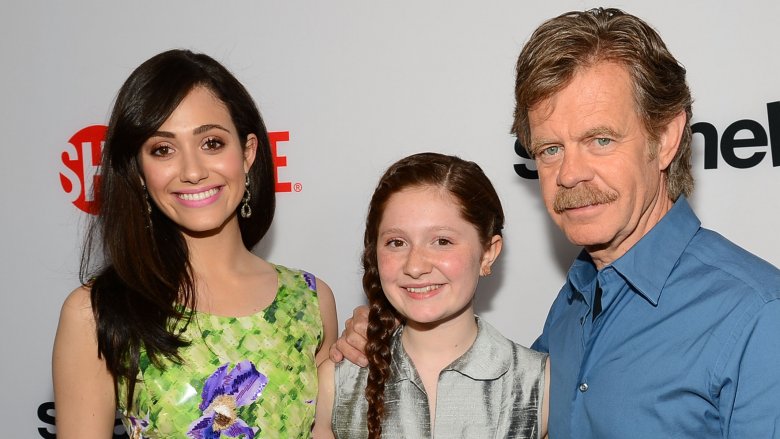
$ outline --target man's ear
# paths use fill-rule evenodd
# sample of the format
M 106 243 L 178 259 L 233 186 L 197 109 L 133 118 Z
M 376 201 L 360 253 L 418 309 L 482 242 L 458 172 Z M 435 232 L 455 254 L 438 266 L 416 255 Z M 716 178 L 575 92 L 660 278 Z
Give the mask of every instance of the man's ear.
M 659 165 L 659 169 L 662 171 L 668 168 L 678 151 L 683 131 L 687 120 L 686 111 L 682 111 L 670 121 L 662 132 L 658 140 L 657 150 L 657 154 Z

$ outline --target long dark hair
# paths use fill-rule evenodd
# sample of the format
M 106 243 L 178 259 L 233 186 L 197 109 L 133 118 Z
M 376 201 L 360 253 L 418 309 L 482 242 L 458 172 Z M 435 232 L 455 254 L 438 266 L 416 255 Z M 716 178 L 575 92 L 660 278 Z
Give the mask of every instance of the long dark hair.
M 221 100 L 227 108 L 243 145 L 250 134 L 256 134 L 259 143 L 254 163 L 249 172 L 252 214 L 250 218 L 238 217 L 243 244 L 250 250 L 269 229 L 274 214 L 275 198 L 272 157 L 266 129 L 256 105 L 244 86 L 223 66 L 209 56 L 184 50 L 170 50 L 154 56 L 135 69 L 119 90 L 110 119 L 102 155 L 100 186 L 95 189 L 99 212 L 91 222 L 83 249 L 80 273 L 82 284 L 90 289 L 97 332 L 98 355 L 103 358 L 114 379 L 116 395 L 120 378 L 128 383 L 127 406 L 131 406 L 139 365 L 139 352 L 143 349 L 155 365 L 160 366 L 163 357 L 179 362 L 178 349 L 189 344 L 176 329 L 188 323 L 196 304 L 188 249 L 179 227 L 152 204 L 151 213 L 146 214 L 148 206 L 137 157 L 141 146 L 164 122 L 193 88 L 203 85 Z
M 500 200 L 492 184 L 477 164 L 452 156 L 429 152 L 411 155 L 391 165 L 381 178 L 373 194 L 367 214 L 362 261 L 364 271 L 362 284 L 370 306 L 366 350 L 369 362 L 366 395 L 368 402 L 367 419 L 369 438 L 375 439 L 381 437 L 381 423 L 384 416 L 384 395 L 385 383 L 389 375 L 391 358 L 390 343 L 395 326 L 395 319 L 401 317 L 390 304 L 383 291 L 379 276 L 377 254 L 378 228 L 388 200 L 393 194 L 410 187 L 433 186 L 443 188 L 458 202 L 462 217 L 476 228 L 482 245 L 487 249 L 493 236 L 501 235 L 504 223 L 504 215 Z

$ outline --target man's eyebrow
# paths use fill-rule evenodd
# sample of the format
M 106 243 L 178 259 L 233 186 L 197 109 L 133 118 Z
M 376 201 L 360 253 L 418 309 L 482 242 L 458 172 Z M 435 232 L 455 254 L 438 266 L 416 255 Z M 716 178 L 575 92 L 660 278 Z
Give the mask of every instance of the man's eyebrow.
M 624 137 L 624 136 L 613 129 L 606 126 L 600 126 L 589 129 L 582 134 L 581 139 L 585 139 L 601 137 L 607 137 L 615 139 L 620 139 Z
M 545 145 L 560 143 L 551 139 L 543 138 L 534 138 L 531 140 L 530 151 L 533 155 L 541 148 Z

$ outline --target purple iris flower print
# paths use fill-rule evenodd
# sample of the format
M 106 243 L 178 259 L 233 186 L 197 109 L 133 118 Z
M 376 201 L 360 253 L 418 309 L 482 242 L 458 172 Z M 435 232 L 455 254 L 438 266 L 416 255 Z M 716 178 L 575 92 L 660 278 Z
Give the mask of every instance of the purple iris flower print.
M 187 433 L 192 439 L 218 439 L 223 435 L 237 438 L 244 434 L 245 439 L 253 439 L 256 432 L 237 416 L 236 409 L 249 404 L 258 398 L 269 381 L 266 376 L 259 372 L 249 360 L 238 363 L 228 374 L 228 364 L 221 365 L 206 381 L 202 393 L 202 401 L 198 408 L 204 412 L 202 416 L 191 424 Z
M 309 289 L 313 291 L 316 291 L 316 280 L 315 276 L 310 273 L 306 272 L 303 272 L 303 276 L 306 282 Z
M 137 418 L 133 416 L 129 416 L 128 419 L 130 421 L 131 431 L 128 432 L 130 439 L 144 439 L 143 433 L 148 429 L 149 425 L 149 415 L 147 414 L 145 418 L 141 419 Z

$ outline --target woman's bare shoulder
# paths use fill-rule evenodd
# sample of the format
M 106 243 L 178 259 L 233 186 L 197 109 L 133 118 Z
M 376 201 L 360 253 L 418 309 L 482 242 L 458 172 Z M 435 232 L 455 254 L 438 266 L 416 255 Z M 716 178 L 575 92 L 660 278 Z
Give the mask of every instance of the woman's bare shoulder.
M 91 292 L 88 286 L 80 286 L 69 293 L 63 303 L 61 310 L 60 319 L 75 320 L 71 323 L 75 323 L 80 322 L 94 327 L 94 315 L 92 310 L 91 297 Z
M 87 287 L 79 287 L 72 291 L 64 301 L 55 338 L 52 359 L 52 368 L 56 410 L 57 436 L 67 438 L 106 437 L 113 430 L 115 406 L 115 396 L 112 377 L 98 351 L 95 321 L 91 306 L 90 291 Z M 87 418 L 91 422 L 83 422 Z

